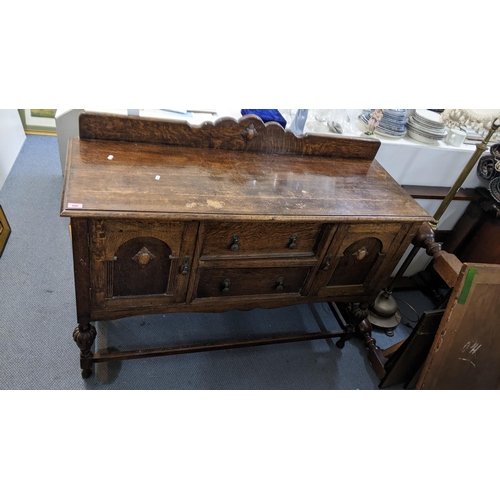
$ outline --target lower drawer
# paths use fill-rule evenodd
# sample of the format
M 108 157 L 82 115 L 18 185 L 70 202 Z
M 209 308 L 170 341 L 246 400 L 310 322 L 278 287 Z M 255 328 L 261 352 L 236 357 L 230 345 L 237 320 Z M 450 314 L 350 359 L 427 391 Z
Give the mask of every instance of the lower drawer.
M 311 267 L 281 267 L 259 268 L 227 268 L 201 269 L 199 278 L 196 297 L 197 298 L 273 294 L 299 293 L 302 286 L 311 269 Z

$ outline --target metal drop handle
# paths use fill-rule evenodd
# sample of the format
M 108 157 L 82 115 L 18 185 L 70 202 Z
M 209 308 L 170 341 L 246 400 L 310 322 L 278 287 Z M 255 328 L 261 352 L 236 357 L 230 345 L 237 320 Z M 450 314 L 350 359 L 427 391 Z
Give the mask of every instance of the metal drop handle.
M 239 250 L 239 246 L 238 243 L 240 238 L 239 234 L 235 234 L 232 239 L 232 243 L 230 247 L 231 251 L 235 251 Z
M 290 237 L 290 241 L 288 247 L 288 248 L 293 249 L 295 249 L 297 245 L 296 243 L 297 235 L 298 234 L 292 234 Z
M 189 257 L 184 257 L 183 262 L 181 268 L 181 274 L 183 275 L 187 275 L 189 267 Z
M 230 280 L 229 279 L 225 279 L 223 282 L 223 287 L 222 291 L 223 293 L 227 293 L 231 290 L 229 288 L 230 282 Z
M 322 269 L 323 270 L 325 271 L 328 270 L 331 264 L 332 256 L 333 258 L 332 254 L 328 254 L 326 262 Z
M 276 282 L 276 290 L 281 291 L 284 289 L 284 279 L 283 277 L 279 277 Z

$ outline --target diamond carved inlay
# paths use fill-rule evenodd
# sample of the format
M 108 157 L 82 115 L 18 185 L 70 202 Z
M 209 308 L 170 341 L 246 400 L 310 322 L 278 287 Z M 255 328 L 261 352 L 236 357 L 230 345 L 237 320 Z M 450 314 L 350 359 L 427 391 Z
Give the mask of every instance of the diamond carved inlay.
M 156 257 L 145 247 L 143 247 L 133 258 L 132 256 L 132 260 L 136 261 L 140 265 L 144 267 L 145 266 L 151 262 Z

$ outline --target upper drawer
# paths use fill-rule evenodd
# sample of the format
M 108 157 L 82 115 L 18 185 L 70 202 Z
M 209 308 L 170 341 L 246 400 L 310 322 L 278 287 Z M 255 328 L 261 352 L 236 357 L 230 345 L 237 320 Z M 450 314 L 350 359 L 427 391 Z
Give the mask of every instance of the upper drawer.
M 311 256 L 315 254 L 317 244 L 322 227 L 322 223 L 230 223 L 208 222 L 205 226 L 205 231 L 202 249 L 201 258 L 232 257 L 240 257 L 244 255 L 258 255 L 262 257 L 269 255 L 289 256 L 306 255 Z

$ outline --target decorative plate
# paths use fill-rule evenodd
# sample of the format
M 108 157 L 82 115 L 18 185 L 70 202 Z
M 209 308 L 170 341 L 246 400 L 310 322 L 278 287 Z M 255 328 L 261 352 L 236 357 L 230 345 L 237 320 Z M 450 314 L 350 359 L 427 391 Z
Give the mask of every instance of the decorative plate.
M 494 157 L 488 154 L 481 157 L 479 160 L 477 167 L 477 173 L 478 177 L 488 180 L 493 179 L 496 175 L 500 175 L 500 172 L 495 171 L 495 164 L 496 162 Z
M 489 190 L 493 198 L 498 202 L 500 202 L 500 177 L 497 177 L 492 180 L 491 181 L 489 185 Z

